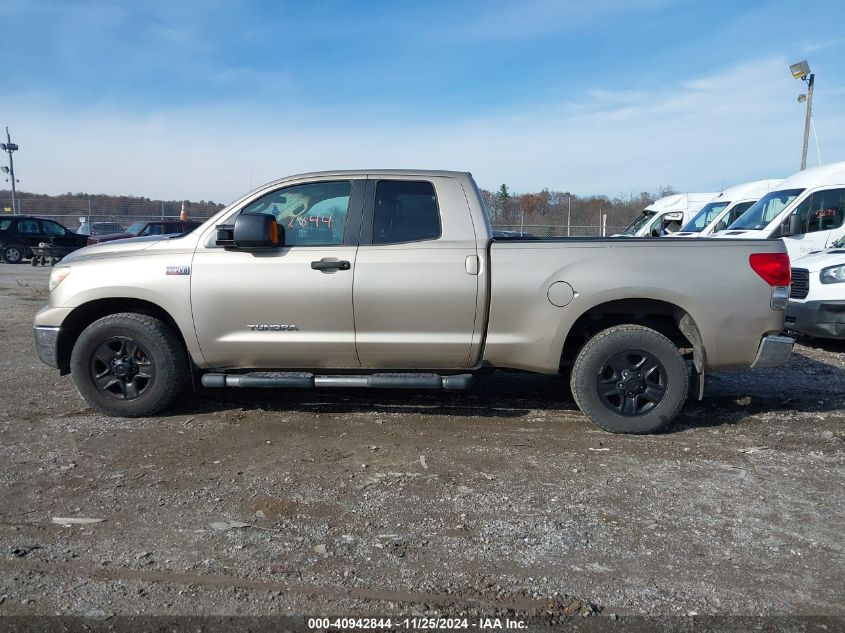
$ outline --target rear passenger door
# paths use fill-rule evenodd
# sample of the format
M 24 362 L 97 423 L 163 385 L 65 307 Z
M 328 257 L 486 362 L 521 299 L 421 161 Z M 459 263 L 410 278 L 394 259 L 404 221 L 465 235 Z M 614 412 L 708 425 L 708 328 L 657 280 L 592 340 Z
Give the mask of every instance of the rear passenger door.
M 476 237 L 463 189 L 458 180 L 450 177 L 413 178 L 390 176 L 370 176 L 367 183 L 363 221 L 354 278 L 353 298 L 356 350 L 363 368 L 464 368 L 469 365 L 476 311 L 478 284 Z

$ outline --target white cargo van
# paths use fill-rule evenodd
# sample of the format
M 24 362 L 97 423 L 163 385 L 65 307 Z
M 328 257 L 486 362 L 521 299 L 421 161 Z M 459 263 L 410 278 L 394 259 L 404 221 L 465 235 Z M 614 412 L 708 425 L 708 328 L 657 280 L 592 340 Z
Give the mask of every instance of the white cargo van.
M 782 181 L 775 190 L 765 195 L 724 231 L 714 233 L 709 237 L 742 239 L 783 238 L 790 255 L 793 260 L 811 253 L 823 250 L 845 235 L 845 162 L 838 162 L 801 171 Z
M 703 237 L 709 235 L 715 231 L 724 229 L 737 219 L 765 194 L 775 189 L 782 179 L 767 179 L 741 184 L 726 189 L 709 202 L 687 223 L 677 233 L 671 233 L 669 237 Z
M 677 231 L 685 224 L 709 201 L 717 194 L 714 193 L 686 193 L 667 196 L 656 201 L 644 209 L 640 215 L 623 231 L 612 237 L 656 237 Z
M 801 258 L 793 263 L 790 297 L 786 312 L 785 325 L 787 329 L 815 337 L 845 339 L 845 237 L 841 237 L 830 249 Z

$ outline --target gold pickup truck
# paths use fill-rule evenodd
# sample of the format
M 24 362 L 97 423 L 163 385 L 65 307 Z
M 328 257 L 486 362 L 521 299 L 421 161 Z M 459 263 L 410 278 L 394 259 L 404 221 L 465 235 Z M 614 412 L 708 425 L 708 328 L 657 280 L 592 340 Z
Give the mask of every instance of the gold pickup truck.
M 312 173 L 277 180 L 249 193 L 188 234 L 174 237 L 142 237 L 87 247 L 64 259 L 51 273 L 49 303 L 35 317 L 35 338 L 40 359 L 72 377 L 82 397 L 98 411 L 114 416 L 148 416 L 170 405 L 189 381 L 211 388 L 264 387 L 315 387 L 468 389 L 478 373 L 494 368 L 567 375 L 576 404 L 602 428 L 612 432 L 643 433 L 659 429 L 677 416 L 691 389 L 701 398 L 704 372 L 785 365 L 794 341 L 781 335 L 790 282 L 789 260 L 781 240 L 530 239 L 494 237 L 477 185 L 469 173 L 420 170 L 365 170 Z

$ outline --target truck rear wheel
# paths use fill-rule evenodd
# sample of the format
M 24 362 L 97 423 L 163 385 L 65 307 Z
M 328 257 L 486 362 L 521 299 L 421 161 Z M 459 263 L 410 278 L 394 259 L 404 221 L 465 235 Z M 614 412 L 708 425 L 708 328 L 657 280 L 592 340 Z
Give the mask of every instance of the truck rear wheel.
M 84 400 L 98 412 L 117 417 L 141 417 L 155 414 L 173 402 L 181 390 L 188 372 L 186 354 L 177 335 L 163 322 L 153 317 L 134 313 L 119 313 L 101 318 L 90 325 L 82 332 L 73 347 L 70 365 L 74 384 Z
M 668 424 L 677 416 L 686 401 L 689 387 L 689 373 L 679 350 L 670 340 L 655 330 L 643 326 L 626 324 L 611 327 L 596 334 L 581 349 L 574 364 L 570 381 L 573 396 L 580 409 L 601 428 L 609 432 L 639 434 L 654 432 Z

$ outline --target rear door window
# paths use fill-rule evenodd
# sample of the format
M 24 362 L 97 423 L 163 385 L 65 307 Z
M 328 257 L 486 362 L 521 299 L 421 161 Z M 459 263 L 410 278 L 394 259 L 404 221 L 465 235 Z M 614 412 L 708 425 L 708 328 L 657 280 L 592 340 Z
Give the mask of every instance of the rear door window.
M 427 181 L 384 180 L 378 182 L 376 189 L 372 240 L 373 244 L 394 244 L 438 239 L 441 235 L 441 225 L 438 204 L 433 184 Z
M 18 225 L 18 232 L 22 234 L 31 235 L 36 235 L 40 234 L 40 229 L 38 221 L 34 220 L 26 219 L 24 220 L 19 220 Z

